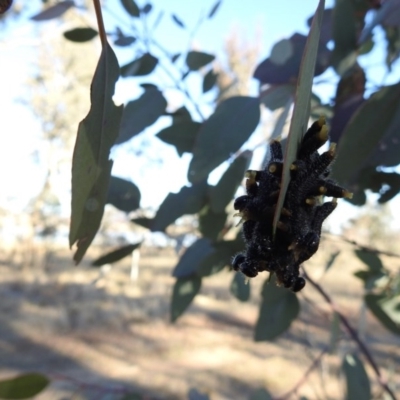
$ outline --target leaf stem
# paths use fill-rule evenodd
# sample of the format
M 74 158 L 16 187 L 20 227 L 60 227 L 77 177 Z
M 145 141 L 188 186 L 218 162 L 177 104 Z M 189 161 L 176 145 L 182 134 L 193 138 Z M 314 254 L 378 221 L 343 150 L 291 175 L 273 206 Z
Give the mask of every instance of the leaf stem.
M 105 48 L 107 43 L 107 36 L 105 30 L 103 18 L 101 9 L 100 0 L 93 0 L 96 16 L 100 39 L 101 40 L 102 48 Z
M 305 279 L 317 290 L 330 306 L 333 311 L 336 312 L 342 324 L 350 336 L 356 343 L 361 351 L 364 355 L 377 376 L 378 381 L 381 386 L 388 394 L 392 400 L 396 400 L 397 399 L 395 395 L 388 385 L 386 381 L 382 376 L 379 368 L 372 356 L 366 344 L 361 340 L 356 331 L 351 325 L 347 318 L 343 315 L 336 304 L 324 289 L 306 273 L 307 272 L 303 269 Z

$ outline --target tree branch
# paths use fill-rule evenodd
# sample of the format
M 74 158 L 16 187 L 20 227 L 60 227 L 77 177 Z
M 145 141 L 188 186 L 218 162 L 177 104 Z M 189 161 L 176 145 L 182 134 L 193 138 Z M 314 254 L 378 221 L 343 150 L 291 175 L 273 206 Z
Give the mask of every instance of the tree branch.
M 360 339 L 355 329 L 351 325 L 345 316 L 341 313 L 336 304 L 320 285 L 311 278 L 309 276 L 303 268 L 304 276 L 309 283 L 317 290 L 330 306 L 333 311 L 336 312 L 342 324 L 350 336 L 356 343 L 361 351 L 364 355 L 374 371 L 382 388 L 386 391 L 392 400 L 397 400 L 395 395 L 388 385 L 386 381 L 382 376 L 379 368 L 372 356 L 368 348 L 364 342 Z
M 96 16 L 100 39 L 101 40 L 102 48 L 105 48 L 107 43 L 107 38 L 104 25 L 101 8 L 100 1 L 101 0 L 93 0 Z

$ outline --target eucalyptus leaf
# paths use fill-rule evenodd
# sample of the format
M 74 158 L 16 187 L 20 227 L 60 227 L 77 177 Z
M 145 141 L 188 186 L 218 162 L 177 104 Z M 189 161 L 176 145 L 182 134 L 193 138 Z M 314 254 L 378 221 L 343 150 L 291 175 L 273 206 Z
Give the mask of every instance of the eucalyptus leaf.
M 266 389 L 262 388 L 261 388 L 259 389 L 258 389 L 254 392 L 252 394 L 250 398 L 250 400 L 273 400 L 272 396 L 270 394 Z
M 236 96 L 228 99 L 220 103 L 214 113 L 202 125 L 198 133 L 193 152 L 193 157 L 189 166 L 188 179 L 191 182 L 196 182 L 205 179 L 209 173 L 238 150 L 247 140 L 256 128 L 260 119 L 260 110 L 259 101 L 257 98 L 242 96 Z
M 250 297 L 250 293 L 251 289 L 250 285 L 250 281 L 245 275 L 240 272 L 235 272 L 233 278 L 230 288 L 230 291 L 239 301 L 244 302 L 248 301 Z
M 71 217 L 69 241 L 71 248 L 76 242 L 77 248 L 74 257 L 76 264 L 80 262 L 96 234 L 103 215 L 112 167 L 112 162 L 109 158 L 110 150 L 117 139 L 123 108 L 115 106 L 112 99 L 114 94 L 115 84 L 119 77 L 119 67 L 117 59 L 111 47 L 107 42 L 102 51 L 91 85 L 91 108 L 85 119 L 80 122 L 73 156 L 72 171 L 72 194 Z
M 203 236 L 208 238 L 212 240 L 217 240 L 220 236 L 222 231 L 225 226 L 227 217 L 227 213 L 225 211 L 215 212 L 208 203 L 199 213 L 199 230 Z
M 213 61 L 216 57 L 213 55 L 202 52 L 196 51 L 189 51 L 186 58 L 186 63 L 189 69 L 193 71 L 197 70 Z
M 391 298 L 383 294 L 366 294 L 365 297 L 365 301 L 368 308 L 381 323 L 385 327 L 390 331 L 400 336 L 400 296 L 396 296 Z
M 132 252 L 136 249 L 140 247 L 141 243 L 140 241 L 139 243 L 131 244 L 123 246 L 104 255 L 98 258 L 94 261 L 92 262 L 92 266 L 100 267 L 102 265 L 114 263 L 132 254 Z
M 346 380 L 346 400 L 371 400 L 371 393 L 370 382 L 367 375 L 364 367 L 362 363 L 358 357 L 354 354 L 347 354 L 343 361 L 342 368 L 345 374 Z
M 192 276 L 185 278 L 178 278 L 175 283 L 173 290 L 171 305 L 171 322 L 175 322 L 183 313 L 188 307 L 191 303 L 196 295 L 199 291 L 201 287 L 202 278 L 197 276 Z
M 141 194 L 137 186 L 131 182 L 121 178 L 117 177 L 111 176 L 106 202 L 113 205 L 120 210 L 128 212 L 138 209 L 140 205 Z
M 400 108 L 400 83 L 395 85 L 387 86 L 374 93 L 356 112 L 353 116 L 342 134 L 338 153 L 336 160 L 333 166 L 332 177 L 342 184 L 349 182 L 356 177 L 361 168 L 367 161 L 377 147 L 399 112 Z M 363 142 L 363 146 L 359 145 Z
M 140 17 L 140 10 L 138 6 L 134 0 L 121 0 L 122 5 L 123 7 L 128 13 L 130 15 L 133 17 Z
M 293 321 L 297 318 L 300 310 L 300 304 L 295 294 L 283 287 L 276 286 L 273 278 L 270 283 L 268 278 L 264 283 L 262 291 L 262 300 L 258 318 L 255 329 L 255 341 L 272 341 L 288 329 Z
M 86 42 L 91 40 L 98 35 L 98 32 L 92 28 L 88 27 L 84 27 L 86 28 L 77 28 L 70 30 L 67 31 L 63 33 L 64 37 L 69 40 L 75 42 L 80 42 L 78 43 Z
M 253 152 L 245 151 L 231 163 L 216 185 L 210 187 L 210 196 L 209 194 L 211 208 L 216 214 L 225 211 L 226 207 L 233 198 L 241 182 L 243 181 L 245 173 L 249 166 Z
M 273 225 L 273 232 L 275 236 L 276 227 L 280 217 L 290 179 L 290 167 L 297 157 L 297 152 L 303 136 L 307 129 L 307 125 L 310 114 L 310 105 L 312 90 L 312 86 L 316 61 L 319 43 L 320 34 L 325 4 L 325 0 L 320 0 L 314 17 L 311 26 L 305 47 L 300 68 L 298 79 L 293 112 L 289 132 L 284 159 L 281 188 L 274 216 Z
M 217 82 L 218 74 L 213 71 L 213 69 L 209 70 L 205 76 L 204 76 L 202 89 L 203 93 L 205 93 L 212 89 L 216 83 Z
M 158 58 L 154 57 L 151 53 L 145 53 L 140 57 L 125 65 L 121 69 L 121 74 L 123 77 L 136 76 L 142 76 L 150 74 L 154 70 L 158 63 Z
M 72 0 L 69 0 L 65 1 L 61 1 L 52 6 L 51 6 L 47 8 L 43 11 L 31 17 L 32 20 L 37 21 L 46 21 L 57 18 L 63 15 L 70 8 L 75 6 L 75 2 Z
M 11 400 L 29 399 L 37 395 L 43 391 L 50 383 L 49 379 L 45 376 L 41 374 L 35 373 L 26 373 L 28 374 L 23 374 L 10 379 L 0 380 L 0 399 Z
M 208 186 L 205 180 L 189 187 L 184 187 L 177 193 L 169 193 L 160 206 L 153 220 L 151 227 L 151 231 L 165 231 L 166 228 L 178 218 L 186 214 L 194 214 L 200 211 L 204 207 L 205 203 L 206 205 Z
M 150 126 L 158 120 L 158 118 L 164 114 L 167 104 L 166 100 L 162 94 L 158 89 L 149 86 L 139 98 L 128 103 L 124 108 L 121 123 L 119 134 L 115 144 L 120 144 L 125 142 L 141 132 L 146 128 Z
M 179 123 L 175 123 L 169 127 L 165 128 L 159 132 L 156 136 L 163 141 L 176 147 L 177 152 L 181 157 L 184 152 L 192 152 L 196 138 L 196 137 L 201 126 L 201 123 L 195 122 L 190 120 L 188 121 L 184 121 Z

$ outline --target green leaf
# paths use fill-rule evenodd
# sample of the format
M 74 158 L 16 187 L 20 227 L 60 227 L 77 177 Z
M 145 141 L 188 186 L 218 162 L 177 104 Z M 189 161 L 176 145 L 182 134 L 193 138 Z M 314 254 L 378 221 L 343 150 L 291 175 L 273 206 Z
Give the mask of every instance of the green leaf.
M 285 106 L 281 113 L 277 119 L 273 130 L 270 137 L 270 140 L 276 139 L 280 137 L 282 135 L 283 129 L 285 125 L 293 102 L 292 98 L 289 98 L 288 101 Z M 283 145 L 283 140 L 281 143 L 282 149 L 286 148 Z M 286 143 L 286 138 L 285 141 Z
M 357 30 L 358 23 L 356 19 L 356 12 L 354 4 L 352 1 L 344 0 L 336 0 L 335 7 L 333 13 L 333 19 L 332 32 L 335 45 L 332 55 L 331 61 L 333 66 L 338 74 L 342 75 L 350 68 L 354 65 L 357 59 Z
M 243 181 L 245 173 L 249 166 L 253 152 L 245 151 L 232 162 L 220 179 L 216 186 L 210 186 L 210 201 L 211 209 L 216 213 L 224 212 L 226 207 L 233 198 L 241 182 Z
M 300 304 L 295 294 L 285 288 L 276 286 L 276 285 L 273 279 L 270 283 L 268 278 L 263 285 L 262 294 L 262 300 L 258 320 L 255 329 L 255 341 L 271 341 L 288 329 L 293 321 L 297 318 L 300 310 Z
M 210 397 L 206 394 L 202 393 L 196 389 L 195 388 L 191 388 L 188 393 L 188 400 L 210 400 Z
M 111 172 L 112 162 L 109 158 L 110 150 L 114 144 L 118 134 L 123 108 L 115 106 L 112 99 L 114 92 L 115 84 L 119 77 L 119 65 L 112 48 L 107 44 L 103 48 L 93 79 L 91 87 L 91 108 L 85 119 L 80 122 L 73 156 L 72 171 L 72 193 L 71 220 L 69 242 L 71 247 L 77 242 L 77 250 L 73 258 L 76 263 L 80 262 L 96 234 L 103 215 Z
M 396 334 L 400 336 L 400 296 L 396 296 L 391 298 L 381 294 L 369 294 L 365 295 L 365 303 L 369 309 L 374 315 L 387 329 Z
M 234 275 L 230 288 L 230 291 L 239 301 L 244 302 L 248 301 L 250 297 L 250 281 L 249 279 L 245 277 L 245 275 L 240 272 L 235 272 Z
M 157 89 L 152 87 L 148 87 L 139 99 L 130 102 L 124 107 L 121 123 L 120 132 L 116 144 L 121 144 L 130 139 L 134 136 L 142 132 L 146 128 L 150 126 L 158 120 L 158 118 L 164 114 L 167 104 L 165 99 L 161 92 Z
M 181 28 L 185 29 L 185 25 L 181 19 L 174 14 L 171 15 L 173 16 L 171 16 L 174 22 Z
M 237 244 L 236 241 L 221 241 L 213 244 L 213 251 L 205 256 L 198 265 L 196 269 L 196 274 L 202 277 L 209 276 L 217 273 L 223 269 L 223 268 L 231 263 L 232 255 L 239 250 L 234 249 Z M 243 243 L 241 243 L 241 248 L 243 247 Z
M 240 96 L 236 96 L 228 99 L 220 103 L 214 113 L 201 125 L 193 151 L 193 158 L 189 166 L 188 179 L 191 183 L 206 179 L 209 173 L 238 150 L 245 143 L 256 128 L 260 119 L 260 110 L 258 98 Z
M 37 21 L 46 21 L 57 18 L 63 15 L 70 8 L 75 6 L 75 2 L 72 0 L 68 0 L 66 1 L 61 1 L 54 5 L 47 8 L 43 11 L 39 13 L 32 17 L 31 18 L 32 20 Z
M 154 70 L 158 63 L 158 59 L 149 53 L 145 53 L 140 57 L 125 65 L 121 69 L 121 76 L 125 77 L 134 76 L 144 76 L 150 74 Z
M 222 2 L 222 0 L 218 0 L 211 9 L 208 15 L 208 18 L 211 19 L 215 14 L 220 6 Z
M 86 42 L 91 40 L 98 35 L 98 32 L 92 28 L 88 27 L 90 28 L 77 28 L 70 30 L 67 31 L 63 33 L 64 37 L 69 40 L 75 42 Z
M 197 70 L 213 61 L 216 57 L 213 55 L 202 52 L 194 51 L 189 51 L 186 57 L 186 63 L 189 69 L 193 71 Z
M 371 392 L 370 383 L 362 362 L 359 359 L 355 354 L 347 354 L 343 361 L 342 367 L 345 374 L 346 380 L 347 391 L 346 392 L 346 400 L 371 400 Z
M 178 262 L 174 270 L 172 275 L 177 278 L 186 278 L 195 275 L 202 261 L 215 252 L 215 250 L 210 240 L 206 238 L 200 238 L 187 248 L 185 252 L 181 257 Z
M 176 147 L 177 152 L 181 157 L 184 152 L 192 152 L 197 134 L 201 126 L 201 123 L 190 121 L 183 121 L 185 122 L 176 123 L 160 131 L 156 136 L 163 141 Z
M 184 106 L 183 106 L 171 113 L 167 113 L 168 116 L 169 114 L 172 118 L 172 123 L 174 124 L 178 124 L 182 122 L 192 122 L 192 118 L 190 113 L 186 107 Z
M 275 236 L 276 227 L 280 217 L 290 179 L 290 167 L 297 157 L 297 151 L 303 136 L 307 129 L 307 125 L 310 113 L 310 106 L 313 80 L 319 42 L 320 34 L 324 11 L 325 1 L 320 0 L 312 22 L 310 30 L 305 47 L 300 67 L 293 111 L 286 148 L 283 167 L 281 188 L 274 216 L 273 225 L 273 233 Z
M 0 399 L 12 400 L 27 399 L 31 398 L 35 396 L 41 392 L 47 387 L 50 382 L 48 378 L 41 374 L 35 373 L 28 373 L 26 374 L 20 375 L 14 378 L 0 381 Z
M 220 212 L 216 212 L 211 209 L 210 205 L 206 205 L 199 213 L 199 229 L 202 235 L 203 236 L 208 238 L 212 240 L 217 240 L 226 224 L 227 214 L 225 211 Z
M 140 241 L 139 243 L 131 244 L 123 246 L 100 257 L 94 261 L 92 262 L 92 266 L 100 267 L 102 265 L 114 263 L 129 255 L 136 249 L 140 247 L 141 243 Z
M 384 270 L 383 264 L 382 263 L 380 259 L 377 255 L 377 254 L 363 250 L 355 250 L 356 255 L 363 263 L 367 265 L 370 270 L 376 272 Z
M 387 86 L 374 93 L 355 113 L 347 125 L 341 137 L 338 154 L 332 170 L 332 176 L 342 184 L 352 180 L 360 169 L 366 162 L 376 148 L 383 137 L 400 111 L 400 84 Z M 359 145 L 363 142 L 363 146 Z
M 202 279 L 197 276 L 194 276 L 186 278 L 178 278 L 175 283 L 173 290 L 171 305 L 171 322 L 175 322 L 183 313 L 188 307 L 191 303 L 196 295 L 199 291 L 201 287 L 201 283 Z
M 106 202 L 113 205 L 120 210 L 128 212 L 138 209 L 140 205 L 141 194 L 137 186 L 131 182 L 121 178 L 111 176 Z
M 213 71 L 213 69 L 209 70 L 205 76 L 204 76 L 202 89 L 203 93 L 205 93 L 213 88 L 217 81 L 218 74 Z
M 140 15 L 140 10 L 138 6 L 134 0 L 121 0 L 122 5 L 127 12 L 132 16 L 135 17 L 139 17 Z
M 340 253 L 340 251 L 335 251 L 337 252 L 332 253 L 325 267 L 325 272 L 327 272 L 333 265 L 336 260 L 337 257 Z
M 284 107 L 288 102 L 288 101 L 293 99 L 296 87 L 290 84 L 284 85 L 274 85 L 269 87 L 265 90 L 261 92 L 259 96 L 261 102 L 268 108 L 272 111 Z
M 160 206 L 158 210 L 151 226 L 152 231 L 165 231 L 166 228 L 178 218 L 186 214 L 194 214 L 200 211 L 206 203 L 206 199 L 208 184 L 204 181 L 193 185 L 190 187 L 184 187 L 177 193 L 169 193 Z
M 261 389 L 258 389 L 251 395 L 250 400 L 273 400 L 272 396 L 268 393 L 268 391 L 263 388 L 259 388 Z

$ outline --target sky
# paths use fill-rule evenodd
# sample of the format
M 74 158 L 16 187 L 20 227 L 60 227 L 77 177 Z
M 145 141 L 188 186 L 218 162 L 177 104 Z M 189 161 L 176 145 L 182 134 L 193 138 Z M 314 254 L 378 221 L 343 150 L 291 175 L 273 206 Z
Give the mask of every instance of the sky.
M 36 51 L 41 42 L 35 37 L 36 22 L 26 20 L 10 24 L 0 30 L 0 65 L 1 71 L 0 105 L 1 127 L 0 166 L 3 173 L 0 177 L 0 206 L 15 211 L 22 210 L 39 189 L 46 172 L 36 156 L 42 150 L 40 124 L 21 101 L 27 97 L 26 78 L 32 71 L 36 56 Z M 268 56 L 274 43 L 281 39 L 289 37 L 296 31 L 305 34 L 309 31 L 305 21 L 315 10 L 318 0 L 283 0 L 272 2 L 253 0 L 224 0 L 214 18 L 205 22 L 191 39 L 190 28 L 196 25 L 199 15 L 210 10 L 216 0 L 207 0 L 192 2 L 181 0 L 154 0 L 152 14 L 149 18 L 150 27 L 162 9 L 166 12 L 155 33 L 155 37 L 173 53 L 177 52 L 190 45 L 197 49 L 220 56 L 222 52 L 225 39 L 234 29 L 250 41 L 259 32 L 261 39 L 260 62 Z M 162 118 L 157 124 L 125 145 L 113 149 L 112 154 L 114 161 L 113 175 L 133 180 L 142 191 L 142 207 L 156 208 L 169 192 L 177 192 L 186 182 L 187 167 L 191 157 L 188 153 L 179 158 L 174 148 L 165 144 L 152 136 L 170 123 L 168 118 Z M 371 81 L 377 84 L 384 82 L 388 84 L 400 80 L 398 64 L 393 74 L 385 79 L 385 71 L 381 66 L 384 55 L 383 48 L 376 48 L 371 55 L 360 61 L 366 68 Z M 104 13 L 106 30 L 111 32 L 117 24 L 127 32 L 131 23 L 117 0 L 107 0 Z M 139 95 L 138 80 L 132 79 L 117 84 L 115 100 L 121 103 L 134 99 Z M 69 215 L 69 203 L 70 177 L 65 174 L 55 185 L 61 201 L 63 213 Z M 200 80 L 190 79 L 190 88 L 196 101 L 206 105 L 201 108 L 207 116 L 212 111 L 208 105 L 213 99 L 212 93 L 201 97 Z M 357 210 L 342 200 L 331 224 L 336 230 Z M 318 85 L 317 92 L 325 101 L 334 95 L 332 91 L 337 78 L 330 70 L 322 78 L 330 83 Z M 121 66 L 132 60 L 132 50 L 115 48 Z M 168 102 L 177 105 L 184 100 L 181 94 L 171 88 L 165 94 Z M 175 13 L 189 29 L 183 30 L 172 21 L 171 13 Z M 210 176 L 210 183 L 215 183 L 227 165 L 225 164 Z M 132 155 L 144 146 L 148 157 L 136 157 Z M 48 26 L 50 30 L 59 22 L 41 22 L 44 30 Z M 245 146 L 250 149 L 259 139 L 256 134 Z M 145 81 L 163 82 L 166 78 L 158 75 Z M 255 156 L 255 163 L 259 163 L 264 154 L 261 148 Z M 38 11 L 31 2 L 31 16 Z M 253 81 L 254 92 L 257 96 L 257 82 Z M 392 204 L 396 207 L 400 206 L 398 198 Z M 332 6 L 333 2 L 328 0 L 326 6 Z M 141 7 L 145 1 L 136 1 Z M 375 32 L 377 38 L 382 34 Z

